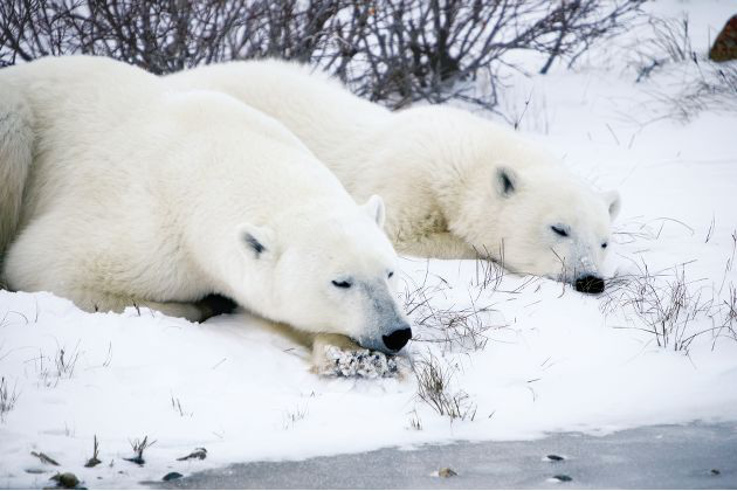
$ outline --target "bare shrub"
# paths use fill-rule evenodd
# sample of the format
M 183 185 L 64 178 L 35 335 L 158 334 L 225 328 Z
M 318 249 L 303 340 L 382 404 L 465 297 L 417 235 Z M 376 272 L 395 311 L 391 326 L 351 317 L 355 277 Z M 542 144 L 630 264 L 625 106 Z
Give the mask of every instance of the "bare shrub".
M 42 56 L 78 53 L 104 55 L 136 65 L 156 74 L 169 73 L 188 67 L 225 60 L 277 56 L 305 61 L 311 60 L 315 49 L 323 44 L 323 36 L 330 32 L 325 24 L 349 3 L 343 0 L 285 0 L 277 2 L 236 0 L 232 1 L 209 0 L 194 2 L 178 0 L 116 0 L 101 2 L 90 0 L 9 0 L 0 4 L 0 65 L 8 65 L 20 60 L 28 61 Z
M 672 65 L 674 70 L 678 70 L 679 88 L 676 92 L 660 88 L 652 95 L 656 103 L 664 108 L 665 116 L 687 121 L 703 111 L 737 111 L 737 67 L 733 64 L 722 64 L 711 61 L 705 52 L 697 52 L 692 45 L 690 24 L 688 16 L 684 15 L 678 18 L 668 18 L 650 17 L 648 21 L 648 38 L 639 41 L 631 50 L 637 59 L 634 63 L 637 70 L 636 82 L 640 82 L 651 77 L 659 70 Z
M 440 415 L 447 416 L 452 420 L 459 419 L 463 421 L 468 420 L 472 421 L 475 417 L 476 411 L 476 406 L 464 391 L 452 391 L 450 385 L 456 370 L 451 366 L 443 366 L 440 360 L 428 352 L 413 362 L 413 368 L 418 384 L 418 397 Z M 417 419 L 417 421 L 418 428 L 422 426 Z
M 546 55 L 540 71 L 545 74 L 557 59 L 573 63 L 593 42 L 621 30 L 646 0 L 497 0 L 493 1 L 435 0 L 375 0 L 356 3 L 348 0 L 282 0 L 276 3 L 263 0 L 204 0 L 192 3 L 179 0 L 7 0 L 0 3 L 0 67 L 45 56 L 80 53 L 110 56 L 161 74 L 216 61 L 274 57 L 310 62 L 341 78 L 360 95 L 398 107 L 419 100 L 441 102 L 455 97 L 489 105 L 495 105 L 494 76 L 496 66 L 511 63 L 507 55 L 513 50 L 532 50 Z M 490 75 L 491 88 L 484 100 L 475 99 L 469 83 L 480 74 Z
M 703 111 L 732 112 L 737 111 L 737 67 L 734 63 L 721 65 L 708 61 L 693 60 L 696 65 L 696 73 L 692 80 L 686 84 L 684 89 L 674 96 L 664 96 L 660 99 L 672 107 L 671 115 L 686 122 Z
M 368 72 L 359 64 L 360 71 L 346 77 L 359 93 L 375 100 L 389 100 L 396 108 L 417 100 L 442 102 L 454 97 L 494 105 L 495 90 L 490 91 L 491 100 L 481 101 L 475 100 L 466 82 L 475 79 L 481 70 L 493 70 L 494 64 L 509 64 L 505 55 L 514 50 L 532 50 L 545 54 L 547 58 L 540 71 L 545 74 L 556 59 L 565 58 L 571 63 L 596 40 L 619 29 L 623 21 L 636 11 L 643 2 L 638 0 L 606 2 L 598 0 L 557 1 L 500 0 L 491 2 L 455 0 L 437 1 L 391 0 L 376 3 L 373 13 L 366 18 L 366 27 L 357 50 L 356 60 L 366 62 Z
M 647 78 L 657 69 L 669 63 L 678 63 L 693 59 L 697 56 L 692 47 L 690 35 L 690 23 L 687 14 L 679 18 L 668 18 L 650 17 L 648 21 L 648 30 L 650 34 L 648 38 L 634 46 L 634 51 L 640 59 L 638 63 L 639 67 L 636 82 L 639 82 Z

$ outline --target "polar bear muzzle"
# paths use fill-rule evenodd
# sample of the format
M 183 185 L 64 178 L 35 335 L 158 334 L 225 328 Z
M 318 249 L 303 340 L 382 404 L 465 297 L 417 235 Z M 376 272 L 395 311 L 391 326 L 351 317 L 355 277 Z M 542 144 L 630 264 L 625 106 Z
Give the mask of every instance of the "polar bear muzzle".
M 412 332 L 410 326 L 406 322 L 402 322 L 395 330 L 388 335 L 382 336 L 382 340 L 386 348 L 393 352 L 397 352 L 403 348 L 412 337 Z
M 576 291 L 584 293 L 595 294 L 602 293 L 605 288 L 605 281 L 601 278 L 592 275 L 588 275 L 577 279 L 575 282 L 575 287 Z

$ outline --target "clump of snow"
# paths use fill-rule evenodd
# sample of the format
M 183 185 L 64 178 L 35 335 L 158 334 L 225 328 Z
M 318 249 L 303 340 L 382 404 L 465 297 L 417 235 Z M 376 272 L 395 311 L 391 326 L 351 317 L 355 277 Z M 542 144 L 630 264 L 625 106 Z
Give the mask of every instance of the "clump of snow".
M 601 67 L 594 54 L 574 72 L 557 67 L 544 77 L 509 74 L 500 109 L 532 138 L 539 140 L 601 189 L 618 188 L 624 200 L 607 260 L 608 289 L 600 296 L 581 295 L 566 285 L 541 278 L 516 276 L 483 262 L 403 259 L 401 266 L 405 287 L 401 297 L 412 320 L 414 336 L 404 355 L 415 360 L 432 359 L 446 376 L 443 388 L 450 398 L 461 393 L 468 418 L 444 416 L 418 396 L 418 377 L 386 377 L 396 360 L 369 354 L 332 353 L 336 376 L 322 377 L 310 372 L 311 353 L 273 332 L 264 321 L 241 313 L 194 324 L 144 309 L 129 309 L 122 314 L 84 313 L 68 301 L 49 294 L 0 291 L 0 375 L 7 394 L 0 425 L 0 487 L 44 487 L 56 473 L 73 472 L 85 486 L 127 487 L 175 472 L 183 474 L 240 461 L 287 459 L 456 440 L 528 439 L 557 431 L 581 431 L 597 434 L 644 425 L 737 420 L 737 268 L 734 264 L 737 247 L 737 148 L 733 145 L 736 112 L 703 110 L 686 120 L 667 117 L 652 108 L 653 94 L 680 90 L 682 66 L 673 61 L 637 84 L 635 73 L 615 56 L 605 57 L 611 66 Z M 702 54 L 731 13 L 732 2 L 681 2 L 655 2 L 651 8 L 675 13 L 689 9 L 693 48 Z M 137 455 L 132 447 L 148 437 L 143 467 L 124 460 Z M 195 448 L 207 448 L 207 459 L 178 460 Z M 92 456 L 97 439 L 100 465 L 84 468 Z M 50 456 L 59 466 L 43 462 L 30 452 Z

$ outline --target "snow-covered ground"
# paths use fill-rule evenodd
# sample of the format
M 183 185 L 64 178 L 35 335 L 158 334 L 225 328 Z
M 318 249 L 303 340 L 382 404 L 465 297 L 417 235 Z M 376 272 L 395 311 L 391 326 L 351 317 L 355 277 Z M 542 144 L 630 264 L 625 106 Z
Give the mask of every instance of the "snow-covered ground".
M 443 393 L 437 396 L 455 408 L 458 418 L 439 414 L 418 396 L 418 381 L 410 372 L 404 379 L 358 380 L 321 378 L 309 372 L 308 353 L 245 314 L 222 316 L 200 325 L 132 308 L 120 315 L 83 313 L 66 300 L 46 294 L 0 292 L 0 368 L 6 405 L 15 400 L 0 422 L 0 487 L 42 487 L 56 471 L 73 471 L 89 487 L 125 487 L 175 471 L 185 474 L 234 462 L 297 458 L 457 440 L 528 439 L 559 431 L 582 431 L 597 434 L 644 425 L 737 420 L 737 313 L 735 307 L 737 220 L 737 114 L 718 99 L 704 110 L 679 118 L 672 99 L 712 70 L 706 61 L 669 62 L 635 84 L 642 58 L 635 51 L 647 49 L 648 26 L 642 26 L 592 52 L 573 71 L 559 67 L 546 76 L 508 75 L 499 110 L 602 189 L 618 188 L 624 200 L 607 266 L 615 280 L 603 296 L 584 296 L 557 282 L 505 274 L 485 262 L 406 259 L 401 263 L 406 287 L 402 295 L 414 320 L 415 339 L 408 352 L 421 376 L 436 368 L 447 378 Z M 688 10 L 692 48 L 702 56 L 734 9 L 734 1 L 670 1 L 652 4 L 649 10 L 671 17 Z M 135 456 L 130 444 L 145 437 L 156 442 L 143 453 L 143 467 L 123 459 Z M 208 449 L 206 460 L 176 461 L 199 446 Z M 86 469 L 96 435 L 102 464 Z M 59 468 L 42 462 L 30 452 L 42 452 L 62 464 Z M 664 324 L 671 330 L 667 340 L 649 331 Z

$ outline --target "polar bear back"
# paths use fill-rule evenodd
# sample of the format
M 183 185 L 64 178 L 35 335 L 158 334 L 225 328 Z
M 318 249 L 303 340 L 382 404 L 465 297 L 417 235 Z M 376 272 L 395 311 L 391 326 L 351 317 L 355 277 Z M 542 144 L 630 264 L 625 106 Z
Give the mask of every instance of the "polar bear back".
M 275 59 L 252 61 L 238 61 L 200 67 L 166 76 L 164 80 L 172 87 L 180 89 L 197 88 L 223 92 L 275 118 L 306 143 L 316 156 L 336 174 L 349 191 L 353 188 L 349 178 L 355 174 L 355 163 L 369 161 L 364 156 L 381 143 L 373 137 L 392 121 L 391 112 L 385 108 L 354 95 L 337 80 L 313 67 Z
M 179 181 L 187 181 L 186 186 L 198 193 L 209 191 L 195 184 L 207 175 L 220 177 L 222 186 L 276 191 L 272 193 L 258 193 L 270 204 L 254 203 L 254 211 L 268 209 L 271 215 L 291 201 L 282 199 L 277 191 L 310 198 L 310 192 L 323 200 L 328 196 L 350 200 L 337 179 L 314 158 L 301 141 L 275 120 L 223 94 L 205 91 L 174 91 L 164 85 L 158 77 L 104 58 L 74 57 L 61 59 L 48 59 L 24 66 L 9 69 L 3 80 L 20 85 L 36 112 L 41 112 L 37 158 L 29 192 L 31 205 L 24 210 L 24 220 L 42 212 L 51 201 L 64 200 L 99 202 L 105 196 L 127 197 L 134 201 L 151 188 L 155 184 L 164 195 L 170 187 L 180 194 L 183 187 Z M 138 182 L 136 175 L 150 176 L 148 183 Z M 237 146 L 220 142 L 240 142 Z M 251 165 L 242 165 L 241 160 L 249 161 Z M 75 193 L 65 192 L 74 187 Z M 121 187 L 128 192 L 121 195 Z
M 110 291 L 121 291 L 156 300 L 155 292 L 166 291 L 171 298 L 194 299 L 214 289 L 209 275 L 198 261 L 212 257 L 228 258 L 225 244 L 235 241 L 237 227 L 242 223 L 267 224 L 309 203 L 313 214 L 357 207 L 335 177 L 287 130 L 267 116 L 223 94 L 200 91 L 176 91 L 165 86 L 153 75 L 106 59 L 90 57 L 47 59 L 1 71 L 0 81 L 26 97 L 35 117 L 35 157 L 24 195 L 17 241 L 9 252 L 18 270 L 6 271 L 14 287 L 27 290 L 57 288 L 63 292 L 62 284 L 95 285 Z M 85 278 L 77 278 L 78 271 L 69 271 L 64 264 L 84 265 Z M 41 252 L 40 243 L 50 243 L 58 253 L 53 257 Z M 226 270 L 227 262 L 212 268 Z

